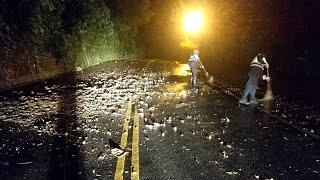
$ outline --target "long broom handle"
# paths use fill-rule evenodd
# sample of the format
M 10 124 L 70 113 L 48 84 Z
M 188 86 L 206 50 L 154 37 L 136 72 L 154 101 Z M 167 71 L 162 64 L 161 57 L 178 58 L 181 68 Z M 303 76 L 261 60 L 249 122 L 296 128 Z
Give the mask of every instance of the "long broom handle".
M 202 63 L 201 62 L 200 60 L 199 62 L 204 71 L 207 72 Z

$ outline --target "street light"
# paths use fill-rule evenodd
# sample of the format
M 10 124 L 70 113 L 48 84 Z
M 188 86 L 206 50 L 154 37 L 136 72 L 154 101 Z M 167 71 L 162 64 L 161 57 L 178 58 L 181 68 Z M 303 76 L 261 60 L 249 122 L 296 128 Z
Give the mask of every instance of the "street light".
M 198 43 L 200 37 L 199 34 L 200 33 L 204 23 L 204 17 L 202 11 L 198 10 L 193 10 L 186 14 L 184 18 L 184 30 L 186 33 L 186 40 L 180 43 L 180 46 L 188 49 L 194 49 L 198 47 L 199 46 Z
M 191 33 L 195 33 L 199 32 L 203 24 L 203 16 L 201 12 L 199 11 L 193 11 L 189 13 L 188 13 L 185 18 L 184 20 L 184 24 L 186 32 Z

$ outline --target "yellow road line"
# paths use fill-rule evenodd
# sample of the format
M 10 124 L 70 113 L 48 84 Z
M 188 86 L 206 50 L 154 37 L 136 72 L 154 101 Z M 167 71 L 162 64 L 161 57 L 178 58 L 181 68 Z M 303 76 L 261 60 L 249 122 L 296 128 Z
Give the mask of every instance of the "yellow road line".
M 132 106 L 131 101 L 129 101 L 128 106 L 125 117 L 124 122 L 122 134 L 121 139 L 121 143 L 120 145 L 123 150 L 125 148 L 127 144 L 128 130 L 130 119 L 131 118 Z M 123 173 L 125 160 L 125 156 L 122 156 L 118 158 L 115 175 L 114 179 L 117 180 L 123 180 Z
M 133 132 L 132 141 L 132 149 L 131 172 L 131 180 L 139 180 L 139 121 L 138 106 L 138 102 L 136 99 L 135 103 L 134 120 Z

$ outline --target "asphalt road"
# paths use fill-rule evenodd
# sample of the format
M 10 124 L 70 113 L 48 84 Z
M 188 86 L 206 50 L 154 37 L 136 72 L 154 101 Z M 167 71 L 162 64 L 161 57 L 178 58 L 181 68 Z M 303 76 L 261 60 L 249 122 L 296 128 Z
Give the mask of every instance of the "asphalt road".
M 0 101 L 0 179 L 133 179 L 156 180 L 255 179 L 320 179 L 320 150 L 319 137 L 287 123 L 269 111 L 273 103 L 254 106 L 242 106 L 238 104 L 237 96 L 217 84 L 207 84 L 205 74 L 199 70 L 200 76 L 197 86 L 190 86 L 190 72 L 187 65 L 172 61 L 149 60 L 111 62 L 73 74 L 33 84 L 1 93 Z

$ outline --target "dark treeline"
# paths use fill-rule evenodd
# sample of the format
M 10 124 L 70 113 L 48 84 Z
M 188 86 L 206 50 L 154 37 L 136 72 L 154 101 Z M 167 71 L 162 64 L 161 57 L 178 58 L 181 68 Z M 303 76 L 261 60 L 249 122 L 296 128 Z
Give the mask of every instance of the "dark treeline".
M 143 55 L 143 48 L 137 42 L 140 27 L 147 22 L 151 14 L 149 10 L 150 2 L 145 0 L 126 1 L 120 0 L 1 0 L 0 7 L 0 80 L 8 85 L 52 76 L 72 70 L 79 66 L 83 68 L 111 60 L 129 58 Z
M 320 26 L 317 25 L 317 21 L 320 17 L 320 2 L 313 0 L 297 1 L 285 0 L 281 1 L 275 0 L 175 0 L 75 0 L 1 0 L 0 9 L 0 82 L 17 83 L 17 79 L 25 78 L 37 79 L 47 77 L 74 69 L 78 66 L 86 67 L 98 64 L 109 60 L 130 58 L 139 56 L 158 57 L 186 61 L 191 49 L 180 46 L 185 42 L 193 42 L 199 46 L 203 62 L 211 72 L 225 76 L 238 73 L 243 77 L 244 72 L 248 70 L 248 64 L 257 53 L 262 52 L 266 54 L 274 74 L 282 77 L 293 76 L 310 78 L 320 76 L 319 50 L 320 44 L 319 39 Z M 182 20 L 186 12 L 191 9 L 201 9 L 205 15 L 205 25 L 200 33 L 192 35 L 184 32 Z

